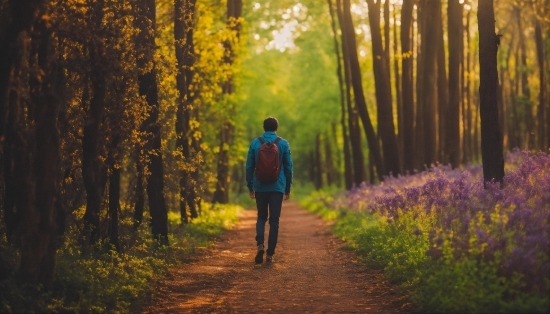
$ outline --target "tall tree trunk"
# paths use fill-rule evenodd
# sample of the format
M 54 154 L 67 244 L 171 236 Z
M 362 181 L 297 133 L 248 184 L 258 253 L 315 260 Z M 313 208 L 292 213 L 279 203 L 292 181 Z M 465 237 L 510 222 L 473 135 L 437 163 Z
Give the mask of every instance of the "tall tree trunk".
M 118 214 L 120 210 L 120 190 L 121 170 L 119 166 L 113 165 L 111 168 L 111 173 L 109 179 L 109 214 L 110 218 L 109 233 L 109 243 L 115 248 L 117 252 L 120 252 L 119 237 L 119 231 L 118 233 L 119 225 L 118 223 L 119 219 Z
M 481 127 L 481 145 L 484 182 L 494 181 L 502 183 L 504 175 L 504 163 L 503 156 L 502 139 L 499 126 L 497 93 L 498 93 L 497 53 L 498 47 L 497 42 L 498 38 L 495 33 L 495 18 L 493 4 L 493 0 L 480 0 L 478 6 L 479 51 L 480 77 L 480 85 L 479 89 L 480 103 Z
M 315 137 L 315 145 L 313 151 L 315 163 L 315 167 L 316 171 L 314 173 L 315 180 L 314 185 L 316 189 L 316 190 L 320 190 L 323 186 L 323 173 L 324 173 L 322 156 L 321 149 L 321 136 L 318 132 Z
M 533 116 L 532 115 L 532 108 L 531 95 L 529 83 L 526 46 L 525 41 L 525 36 L 523 31 L 519 31 L 519 40 L 518 44 L 520 49 L 520 54 L 519 65 L 520 69 L 519 73 L 521 86 L 521 106 L 523 107 L 525 131 L 524 132 L 524 145 L 525 149 L 533 149 L 536 143 L 534 136 L 536 130 Z M 521 15 L 522 9 L 521 4 L 516 4 L 514 7 L 517 23 L 518 30 L 523 30 L 522 16 Z
M 438 31 L 435 25 L 437 25 L 437 12 L 441 10 L 440 0 L 421 0 L 420 6 L 421 12 L 421 51 L 420 60 L 421 65 L 420 69 L 422 73 L 417 84 L 419 84 L 417 100 L 418 104 L 418 115 L 421 115 L 422 133 L 418 132 L 422 137 L 418 138 L 419 141 L 423 141 L 422 165 L 429 168 L 436 160 L 436 134 L 437 90 L 437 67 Z
M 83 243 L 95 244 L 99 240 L 100 216 L 100 212 L 106 180 L 106 169 L 103 161 L 104 157 L 101 153 L 101 144 L 103 141 L 103 137 L 100 132 L 100 126 L 104 119 L 105 107 L 105 98 L 107 90 L 106 81 L 107 75 L 105 58 L 106 59 L 102 38 L 98 35 L 93 37 L 88 44 L 88 50 L 90 57 L 90 77 L 92 92 L 92 96 L 90 100 L 88 115 L 83 129 L 82 148 L 82 174 L 86 191 L 86 209 L 83 220 L 84 224 Z M 104 4 L 104 0 L 99 0 L 94 5 L 90 11 L 91 24 L 93 28 L 93 33 L 99 34 L 102 28 Z
M 147 161 L 146 166 L 150 174 L 147 178 L 147 184 L 146 188 L 150 213 L 152 222 L 152 236 L 163 245 L 168 245 L 168 228 L 167 211 L 163 189 L 164 185 L 162 156 L 161 147 L 161 130 L 158 118 L 160 109 L 158 99 L 158 88 L 156 79 L 157 71 L 154 58 L 156 46 L 155 42 L 156 20 L 156 5 L 155 0 L 139 0 L 137 9 L 138 13 L 136 19 L 137 27 L 139 31 L 136 43 L 136 49 L 138 49 L 138 67 L 140 71 L 138 76 L 139 88 L 139 95 L 144 96 L 150 108 L 149 116 L 143 123 L 141 128 L 147 135 L 147 139 L 144 147 Z
M 335 15 L 332 0 L 327 0 L 329 7 L 329 11 L 331 18 L 331 25 L 333 36 L 334 46 L 337 63 L 337 74 L 339 85 L 341 112 L 341 122 L 343 142 L 344 164 L 344 181 L 346 190 L 351 190 L 353 183 L 353 174 L 351 158 L 350 146 L 349 142 L 350 138 L 348 135 L 346 120 L 346 102 L 349 97 L 350 93 L 346 93 L 345 88 L 347 87 L 344 83 L 343 75 L 344 76 L 342 65 L 343 61 L 339 46 Z
M 51 286 L 54 273 L 57 229 L 56 224 L 56 198 L 60 182 L 58 173 L 59 169 L 59 132 L 57 127 L 58 107 L 58 102 L 54 94 L 53 66 L 51 63 L 50 52 L 52 48 L 50 43 L 51 31 L 46 21 L 41 20 L 37 23 L 32 40 L 33 49 L 31 56 L 37 60 L 30 64 L 35 66 L 36 73 L 44 73 L 44 75 L 36 74 L 30 78 L 31 102 L 29 114 L 33 116 L 34 133 L 27 143 L 32 162 L 26 165 L 30 175 L 26 191 L 19 191 L 28 198 L 27 206 L 23 212 L 24 219 L 21 237 L 20 262 L 20 274 L 24 282 L 33 284 L 40 283 L 47 287 Z
M 399 165 L 399 155 L 397 141 L 393 119 L 393 110 L 391 88 L 389 63 L 387 59 L 387 53 L 384 48 L 382 40 L 380 25 L 380 6 L 381 0 L 375 3 L 374 0 L 367 0 L 369 11 L 369 24 L 371 29 L 374 77 L 375 77 L 375 90 L 377 105 L 378 135 L 382 142 L 382 146 L 385 170 L 384 175 L 391 174 L 395 176 L 401 173 Z M 389 40 L 389 34 L 385 34 L 387 35 Z
M 393 7 L 393 44 L 393 67 L 395 79 L 394 81 L 396 94 L 397 125 L 397 131 L 398 151 L 402 153 L 399 155 L 400 169 L 404 169 L 403 152 L 404 148 L 403 141 L 403 133 L 404 129 L 403 122 L 404 118 L 403 111 L 402 95 L 401 90 L 401 78 L 399 70 L 399 63 L 398 38 L 397 5 L 394 4 Z M 401 59 L 403 56 L 401 53 Z
M 449 161 L 448 154 L 445 149 L 445 139 L 447 135 L 448 119 L 447 111 L 448 112 L 449 93 L 446 66 L 446 58 L 444 42 L 444 34 L 441 2 L 439 2 L 439 9 L 436 16 L 437 41 L 438 45 L 437 52 L 437 100 L 438 98 L 437 107 L 437 120 L 438 124 L 437 135 L 437 147 L 436 151 L 437 155 L 437 161 L 444 164 L 448 164 Z
M 460 164 L 460 74 L 460 62 L 462 47 L 462 18 L 463 14 L 462 7 L 459 0 L 449 0 L 447 9 L 448 23 L 449 62 L 449 79 L 448 83 L 449 97 L 449 101 L 447 109 L 447 117 L 445 143 L 445 149 L 448 161 L 454 169 Z
M 326 135 L 324 138 L 323 147 L 324 145 L 324 167 L 326 174 L 326 182 L 327 186 L 331 186 L 336 183 L 336 174 L 335 163 L 333 158 L 332 145 L 330 140 L 330 136 Z
M 359 124 L 359 120 L 357 110 L 355 109 L 351 90 L 352 89 L 349 57 L 347 41 L 345 34 L 342 31 L 342 46 L 344 70 L 346 101 L 349 135 L 349 140 L 351 151 L 351 173 L 352 177 L 351 186 L 357 186 L 365 181 L 365 166 L 364 157 L 361 145 L 361 132 Z M 343 19 L 342 4 L 341 0 L 337 0 L 337 12 L 341 27 L 343 30 Z
M 213 196 L 213 203 L 229 203 L 229 149 L 230 141 L 233 135 L 234 127 L 231 117 L 236 109 L 232 99 L 227 102 L 230 107 L 228 111 L 230 116 L 224 118 L 220 131 L 220 139 L 219 152 L 217 164 L 217 172 L 216 189 Z M 233 74 L 233 65 L 235 54 L 233 45 L 237 43 L 239 39 L 241 26 L 240 20 L 242 13 L 242 0 L 227 0 L 227 19 L 226 28 L 234 34 L 235 41 L 228 40 L 224 41 L 224 63 L 227 67 L 228 77 L 224 83 L 222 88 L 225 95 L 230 95 L 234 93 Z
M 472 61 L 471 63 L 472 56 L 471 47 L 470 18 L 471 8 L 466 13 L 465 41 L 466 45 L 465 46 L 466 48 L 464 52 L 465 56 L 464 76 L 465 78 L 464 83 L 464 112 L 463 116 L 464 122 L 464 146 L 463 144 L 464 156 L 463 163 L 466 164 L 472 160 L 473 153 L 472 152 L 472 122 L 471 115 L 472 111 L 471 106 L 472 99 L 471 94 L 471 85 Z
M 377 136 L 376 135 L 367 110 L 365 97 L 363 92 L 361 72 L 358 59 L 355 32 L 351 15 L 351 6 L 349 0 L 343 0 L 342 21 L 342 32 L 345 39 L 344 43 L 347 47 L 345 49 L 349 64 L 351 81 L 353 87 L 355 104 L 362 121 L 369 148 L 373 155 L 379 181 L 383 181 L 385 171 Z
M 414 0 L 403 0 L 401 16 L 401 42 L 402 64 L 401 90 L 402 94 L 403 110 L 403 149 L 404 171 L 412 173 L 415 168 L 414 156 L 415 146 L 414 138 L 415 138 L 414 122 L 415 116 L 414 104 L 413 77 L 413 61 L 412 32 L 412 23 L 414 4 Z
M 0 145 L 2 145 L 4 138 L 4 131 L 8 112 L 6 106 L 8 89 L 13 66 L 19 64 L 22 57 L 21 50 L 17 42 L 21 34 L 30 30 L 36 19 L 45 9 L 43 5 L 48 1 L 42 0 L 8 0 L 5 9 L 9 10 L 10 22 L 0 30 Z
M 549 148 L 547 145 L 547 137 L 549 136 L 547 127 L 546 122 L 546 113 L 549 109 L 545 101 L 546 95 L 545 67 L 544 46 L 543 38 L 542 37 L 541 22 L 540 20 L 536 22 L 535 31 L 535 39 L 536 43 L 537 57 L 539 72 L 539 79 L 540 83 L 538 112 L 538 146 L 539 150 L 545 151 Z
M 192 155 L 190 139 L 192 136 L 190 124 L 194 98 L 194 94 L 191 89 L 194 72 L 192 68 L 195 62 L 195 56 L 193 38 L 195 8 L 196 0 L 176 0 L 174 4 L 175 8 L 174 33 L 176 56 L 178 63 L 178 72 L 176 76 L 176 84 L 179 94 L 178 100 L 176 128 L 177 137 L 176 144 L 176 149 L 182 153 L 182 161 L 187 165 L 181 172 L 179 183 L 180 187 L 180 210 L 183 223 L 188 223 L 188 209 L 192 218 L 197 217 L 196 198 L 197 183 L 192 179 L 192 169 L 196 156 Z

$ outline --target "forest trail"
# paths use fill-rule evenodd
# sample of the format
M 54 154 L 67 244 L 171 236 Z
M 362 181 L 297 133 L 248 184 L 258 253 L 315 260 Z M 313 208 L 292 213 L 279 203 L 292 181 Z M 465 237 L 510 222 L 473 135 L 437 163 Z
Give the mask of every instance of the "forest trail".
M 258 313 L 262 312 L 289 313 L 404 313 L 413 311 L 410 304 L 406 303 L 388 286 L 380 272 L 370 269 L 358 261 L 355 253 L 342 249 L 345 243 L 330 234 L 330 224 L 300 208 L 296 203 L 284 202 L 280 221 L 279 240 L 273 264 L 254 265 L 256 210 L 247 210 L 242 213 L 239 222 L 232 230 L 225 232 L 213 248 L 197 254 L 190 263 L 172 270 L 171 276 L 157 283 L 156 292 L 148 306 L 142 310 L 149 313 Z M 266 224 L 266 238 L 269 229 Z

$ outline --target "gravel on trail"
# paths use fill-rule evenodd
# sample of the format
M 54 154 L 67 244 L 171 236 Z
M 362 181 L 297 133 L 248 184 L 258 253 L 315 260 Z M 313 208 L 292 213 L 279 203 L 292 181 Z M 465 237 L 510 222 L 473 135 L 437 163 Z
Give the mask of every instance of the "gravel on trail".
M 254 265 L 254 258 L 256 253 L 255 236 L 256 210 L 247 210 L 242 212 L 239 223 L 220 237 L 214 246 L 194 255 L 189 263 L 174 268 L 168 277 L 155 283 L 155 291 L 149 303 L 142 311 L 152 313 L 366 313 L 409 313 L 414 311 L 407 299 L 399 295 L 388 285 L 380 271 L 371 269 L 359 261 L 355 253 L 346 249 L 345 243 L 330 234 L 331 224 L 299 207 L 295 202 L 284 202 L 280 221 L 279 238 L 273 264 Z M 266 223 L 266 245 L 269 227 Z

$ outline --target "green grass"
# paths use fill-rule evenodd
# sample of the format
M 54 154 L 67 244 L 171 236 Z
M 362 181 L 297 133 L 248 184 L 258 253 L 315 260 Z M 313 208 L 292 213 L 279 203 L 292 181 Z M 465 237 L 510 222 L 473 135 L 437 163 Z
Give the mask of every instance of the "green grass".
M 40 287 L 25 287 L 18 285 L 14 270 L 17 259 L 15 250 L 8 251 L 6 246 L 2 246 L 2 254 L 12 261 L 12 274 L 0 283 L 0 312 L 129 312 L 138 310 L 147 300 L 146 296 L 151 292 L 153 281 L 166 275 L 170 267 L 183 263 L 197 248 L 210 246 L 215 238 L 237 221 L 237 213 L 243 208 L 235 205 L 217 205 L 203 204 L 201 216 L 185 226 L 179 225 L 180 219 L 179 213 L 169 213 L 170 231 L 169 237 L 170 247 L 161 246 L 153 240 L 145 222 L 136 232 L 132 232 L 132 222 L 129 218 L 122 221 L 120 242 L 122 249 L 121 254 L 105 248 L 109 246 L 101 243 L 88 254 L 83 254 L 76 240 L 78 236 L 78 229 L 74 225 L 67 231 L 65 244 L 57 251 L 56 268 L 53 289 L 46 291 Z
M 380 217 L 363 212 L 355 212 L 344 209 L 335 210 L 329 207 L 332 201 L 331 193 L 316 192 L 302 201 L 301 205 L 311 211 L 320 214 L 324 219 L 335 220 L 333 232 L 348 243 L 348 246 L 355 250 L 367 265 L 383 270 L 386 277 L 401 293 L 406 294 L 421 311 L 443 313 L 485 313 L 489 312 L 510 313 L 549 313 L 549 297 L 542 295 L 530 294 L 523 292 L 525 285 L 520 274 L 499 274 L 499 256 L 492 260 L 481 259 L 483 247 L 475 248 L 465 255 L 458 255 L 453 247 L 452 234 L 441 231 L 441 244 L 436 247 L 430 244 L 429 235 L 423 230 L 430 230 L 435 223 L 432 216 L 419 214 L 420 210 L 414 215 L 410 213 L 400 213 L 399 218 L 391 223 Z M 550 288 L 550 278 L 545 283 Z M 433 254 L 438 254 L 439 258 L 432 258 Z M 484 226 L 489 230 L 492 226 Z

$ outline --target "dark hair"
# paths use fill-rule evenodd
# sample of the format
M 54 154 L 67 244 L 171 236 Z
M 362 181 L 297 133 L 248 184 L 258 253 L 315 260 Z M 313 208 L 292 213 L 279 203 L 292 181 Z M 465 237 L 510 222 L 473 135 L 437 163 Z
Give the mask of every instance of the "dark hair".
M 274 117 L 270 117 L 272 116 L 268 117 L 264 120 L 263 125 L 264 131 L 276 131 L 278 128 L 278 120 Z

